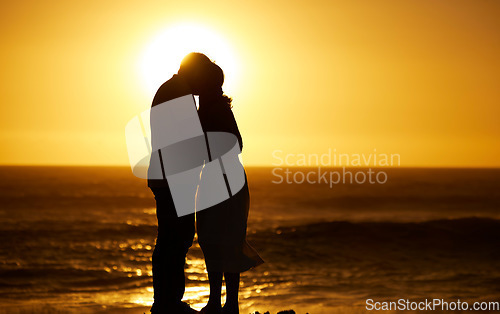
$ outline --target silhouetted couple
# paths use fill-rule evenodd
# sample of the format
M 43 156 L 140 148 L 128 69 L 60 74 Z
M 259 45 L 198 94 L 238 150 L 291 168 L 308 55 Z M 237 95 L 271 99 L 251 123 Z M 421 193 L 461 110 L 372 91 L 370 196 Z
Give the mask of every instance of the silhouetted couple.
M 256 251 L 248 245 L 246 238 L 247 220 L 249 208 L 249 192 L 245 174 L 245 184 L 241 190 L 221 203 L 196 213 L 196 224 L 199 243 L 204 255 L 210 283 L 210 296 L 207 304 L 200 313 L 221 313 L 228 314 L 239 313 L 238 296 L 240 273 L 263 263 Z M 181 301 L 185 290 L 185 278 L 184 271 L 186 254 L 192 244 L 195 232 L 195 218 L 193 214 L 178 217 L 167 180 L 148 179 L 148 184 L 156 199 L 158 225 L 158 234 L 152 259 L 153 269 L 154 303 L 151 309 L 152 313 L 180 314 L 197 312 Z M 231 109 L 231 99 L 223 94 L 222 88 L 224 77 L 222 69 L 202 53 L 190 53 L 182 61 L 178 73 L 160 87 L 154 98 L 152 107 L 188 94 L 199 95 L 199 104 L 198 115 L 204 132 L 226 132 L 235 134 L 242 149 L 242 139 Z M 224 277 L 226 285 L 226 304 L 221 308 L 221 288 Z

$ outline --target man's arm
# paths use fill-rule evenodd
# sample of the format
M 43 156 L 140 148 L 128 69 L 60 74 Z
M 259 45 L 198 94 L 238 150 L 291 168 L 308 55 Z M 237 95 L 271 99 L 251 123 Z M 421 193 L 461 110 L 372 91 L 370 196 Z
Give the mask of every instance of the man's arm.
M 182 96 L 187 95 L 192 93 L 190 89 L 185 80 L 177 75 L 173 75 L 173 77 L 161 85 L 155 95 L 152 103 L 152 107 L 165 102 Z

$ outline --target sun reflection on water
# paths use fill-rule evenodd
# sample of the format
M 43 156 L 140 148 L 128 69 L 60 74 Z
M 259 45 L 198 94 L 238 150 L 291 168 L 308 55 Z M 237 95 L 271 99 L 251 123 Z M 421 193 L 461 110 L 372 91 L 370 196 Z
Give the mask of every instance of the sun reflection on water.
M 210 291 L 209 290 L 208 275 L 206 271 L 204 260 L 202 256 L 197 256 L 195 251 L 194 254 L 189 255 L 186 260 L 185 275 L 186 273 L 186 287 L 183 300 L 196 310 L 202 309 L 208 301 Z M 138 287 L 132 290 L 126 299 L 121 301 L 127 303 L 132 307 L 148 307 L 152 305 L 154 291 L 152 285 L 152 271 L 151 266 L 149 264 L 133 267 L 123 265 L 108 267 L 104 270 L 108 272 L 118 271 L 126 273 L 128 277 L 141 277 L 149 282 L 149 286 Z M 256 298 L 275 294 L 271 291 L 274 284 L 266 280 L 259 280 L 253 276 L 246 278 L 243 276 L 240 285 L 240 309 L 248 309 L 252 308 Z M 134 247 L 140 250 L 147 249 L 145 244 L 134 243 L 128 247 Z M 222 302 L 224 302 L 226 295 L 225 287 L 223 285 L 222 290 Z M 263 277 L 269 277 L 269 272 L 262 272 Z M 196 252 L 196 243 L 194 247 Z

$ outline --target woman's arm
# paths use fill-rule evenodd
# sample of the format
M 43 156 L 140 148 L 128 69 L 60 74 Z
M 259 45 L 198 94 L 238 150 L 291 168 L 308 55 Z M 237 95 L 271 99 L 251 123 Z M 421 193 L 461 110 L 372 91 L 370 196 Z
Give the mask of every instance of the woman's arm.
M 240 148 L 241 152 L 243 148 L 242 136 L 241 135 L 238 127 L 233 113 L 231 109 L 227 110 L 229 111 L 230 116 L 228 120 L 230 120 L 230 125 L 229 127 L 231 131 L 237 138 L 239 143 Z

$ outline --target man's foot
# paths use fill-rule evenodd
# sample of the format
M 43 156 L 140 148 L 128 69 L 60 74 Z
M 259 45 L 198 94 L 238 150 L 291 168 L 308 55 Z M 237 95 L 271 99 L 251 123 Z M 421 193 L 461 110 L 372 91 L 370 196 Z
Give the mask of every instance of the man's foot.
M 200 313 L 196 310 L 190 307 L 187 303 L 183 302 L 178 303 L 178 304 L 165 307 L 160 307 L 152 306 L 154 307 L 150 310 L 151 314 L 196 314 Z
M 222 314 L 239 314 L 239 306 L 238 304 L 234 304 L 226 303 L 222 309 Z
M 183 314 L 195 314 L 199 313 L 198 311 L 190 307 L 187 303 L 183 302 L 181 302 L 181 304 L 179 306 L 178 313 Z

